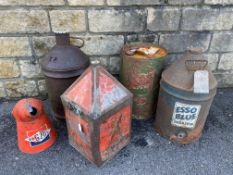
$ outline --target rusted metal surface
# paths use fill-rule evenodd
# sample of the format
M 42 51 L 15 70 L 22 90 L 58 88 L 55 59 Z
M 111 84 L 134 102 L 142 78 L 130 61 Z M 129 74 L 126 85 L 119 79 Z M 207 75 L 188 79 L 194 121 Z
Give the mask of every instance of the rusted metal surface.
M 61 98 L 64 106 L 69 138 L 69 143 L 90 161 L 99 166 L 103 164 L 106 161 L 110 159 L 119 151 L 130 142 L 131 124 L 132 98 L 132 94 L 125 88 L 111 75 L 100 65 L 92 65 L 65 91 Z
M 190 51 L 185 54 L 183 58 L 176 62 L 172 65 L 166 70 L 162 73 L 162 77 L 160 83 L 160 89 L 158 102 L 156 114 L 155 129 L 160 135 L 173 141 L 182 144 L 187 144 L 194 141 L 199 139 L 200 137 L 214 97 L 216 93 L 217 83 L 215 78 L 210 70 L 206 67 L 206 63 L 200 53 L 195 51 Z M 194 87 L 193 89 L 194 81 L 194 75 L 195 71 L 202 69 L 208 71 L 209 77 L 209 93 L 194 93 Z M 190 65 L 186 66 L 188 61 Z
M 69 78 L 62 79 L 47 77 L 49 76 L 45 76 L 46 86 L 49 98 L 50 104 L 51 104 L 52 114 L 56 119 L 64 119 L 64 115 L 65 117 L 63 106 L 60 99 L 60 95 L 79 77 L 77 76 Z
M 124 86 L 132 92 L 134 96 L 133 99 L 133 118 L 138 119 L 148 119 L 153 117 L 156 103 L 159 83 L 161 72 L 163 68 L 163 63 L 165 58 L 167 54 L 166 50 L 158 46 L 151 44 L 133 44 L 131 45 L 125 45 L 122 50 L 121 55 L 122 61 L 121 65 L 120 80 Z
M 41 64 L 42 69 L 45 76 L 46 84 L 47 89 L 50 102 L 51 103 L 53 116 L 58 119 L 64 119 L 64 112 L 60 97 L 61 94 L 80 76 L 89 65 L 89 60 L 88 56 L 83 53 L 79 48 L 80 47 L 70 45 L 70 39 L 69 34 L 56 34 L 56 44 L 46 56 L 42 59 Z

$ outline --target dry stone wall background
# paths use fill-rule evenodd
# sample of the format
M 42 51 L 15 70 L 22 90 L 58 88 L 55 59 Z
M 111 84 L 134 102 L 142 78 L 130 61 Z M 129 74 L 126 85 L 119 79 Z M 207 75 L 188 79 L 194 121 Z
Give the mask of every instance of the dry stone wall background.
M 180 57 L 187 48 L 198 47 L 202 48 L 205 57 L 209 62 L 209 66 L 216 76 L 219 83 L 219 87 L 226 87 L 233 86 L 233 0 L 53 0 L 0 0 L 0 99 L 8 99 L 19 98 L 27 96 L 46 96 L 45 84 L 39 63 L 40 58 L 55 44 L 54 33 L 67 32 L 71 33 L 71 36 L 77 36 L 85 39 L 85 46 L 81 49 L 90 56 L 91 60 L 99 60 L 111 73 L 116 74 L 119 72 L 119 66 L 120 62 L 119 53 L 123 44 L 138 41 L 150 42 L 159 44 L 168 49 L 169 53 L 167 61 L 168 65 Z M 79 44 L 77 40 L 72 39 L 72 44 Z

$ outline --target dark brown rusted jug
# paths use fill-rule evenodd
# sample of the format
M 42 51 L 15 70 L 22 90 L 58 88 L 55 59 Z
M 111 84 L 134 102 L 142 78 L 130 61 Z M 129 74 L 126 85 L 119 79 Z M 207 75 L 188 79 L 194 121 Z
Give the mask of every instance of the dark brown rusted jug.
M 45 76 L 46 85 L 50 102 L 51 104 L 53 116 L 57 119 L 65 119 L 64 114 L 63 106 L 60 97 L 63 92 L 79 77 L 89 65 L 89 60 L 88 56 L 81 51 L 78 46 L 70 45 L 70 39 L 69 34 L 56 34 L 56 44 L 44 58 L 42 59 L 41 64 L 42 69 Z
M 207 66 L 208 62 L 204 59 L 200 51 L 194 49 L 187 52 L 182 59 L 178 60 L 162 73 L 162 77 L 160 83 L 160 89 L 158 103 L 156 113 L 155 130 L 162 136 L 172 141 L 182 144 L 187 144 L 197 140 L 200 138 L 207 117 L 213 100 L 216 93 L 217 86 L 217 82 L 214 76 Z M 200 90 L 207 89 L 208 92 L 195 91 L 195 88 L 198 83 Z M 204 78 L 200 75 L 201 79 L 197 79 L 197 74 L 202 73 L 201 75 L 209 75 Z M 202 85 L 203 81 L 207 82 L 209 86 Z

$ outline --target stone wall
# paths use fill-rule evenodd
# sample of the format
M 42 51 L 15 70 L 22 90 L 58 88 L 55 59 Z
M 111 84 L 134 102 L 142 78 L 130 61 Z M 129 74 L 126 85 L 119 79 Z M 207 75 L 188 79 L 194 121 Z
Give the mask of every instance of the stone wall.
M 43 77 L 38 63 L 41 57 L 53 46 L 55 41 L 54 32 L 70 32 L 72 36 L 78 36 L 85 39 L 85 46 L 81 49 L 88 54 L 92 60 L 98 59 L 104 65 L 114 74 L 119 73 L 119 51 L 123 44 L 127 42 L 142 41 L 152 42 L 163 46 L 168 49 L 169 53 L 168 64 L 179 58 L 186 49 L 192 47 L 199 47 L 203 49 L 205 58 L 208 59 L 211 68 L 215 74 L 219 82 L 219 87 L 224 87 L 233 86 L 233 0 L 52 0 L 0 0 L 0 99 L 7 98 L 18 98 L 26 96 L 40 96 L 46 94 Z M 73 44 L 78 44 L 76 40 L 72 40 Z

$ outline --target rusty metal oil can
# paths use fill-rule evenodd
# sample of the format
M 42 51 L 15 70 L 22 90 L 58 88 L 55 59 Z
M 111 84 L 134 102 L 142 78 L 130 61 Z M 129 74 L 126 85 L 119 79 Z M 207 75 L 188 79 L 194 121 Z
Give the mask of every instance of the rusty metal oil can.
M 125 45 L 122 50 L 121 55 L 121 63 L 120 80 L 123 85 L 132 92 L 134 96 L 133 99 L 133 110 L 132 114 L 133 118 L 138 119 L 148 119 L 153 117 L 158 94 L 159 81 L 163 67 L 164 59 L 166 58 L 167 52 L 165 49 L 153 44 L 145 43 L 143 44 L 133 44 Z
M 77 46 L 70 45 L 70 39 L 69 34 L 56 34 L 56 44 L 50 51 L 41 61 L 41 65 L 45 78 L 49 99 L 51 105 L 53 116 L 57 119 L 65 119 L 64 111 L 60 97 L 61 94 L 76 80 L 78 76 L 80 76 L 89 65 L 89 60 L 88 56 L 83 53 Z
M 132 94 L 125 88 L 111 75 L 101 66 L 97 64 L 93 64 L 67 89 L 61 97 L 64 106 L 67 126 L 69 139 L 69 143 L 90 161 L 94 163 L 98 166 L 102 165 L 106 161 L 110 159 L 119 151 L 129 143 L 131 132 L 131 120 L 132 98 Z
M 156 131 L 162 136 L 172 141 L 182 144 L 187 144 L 194 141 L 198 140 L 200 137 L 214 97 L 216 93 L 217 82 L 211 71 L 207 67 L 208 62 L 203 58 L 201 52 L 196 49 L 194 49 L 187 52 L 184 57 L 174 63 L 162 73 L 160 84 L 160 89 L 156 115 L 155 126 Z M 203 76 L 198 76 L 200 74 Z

